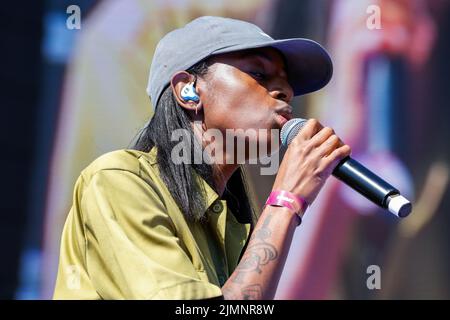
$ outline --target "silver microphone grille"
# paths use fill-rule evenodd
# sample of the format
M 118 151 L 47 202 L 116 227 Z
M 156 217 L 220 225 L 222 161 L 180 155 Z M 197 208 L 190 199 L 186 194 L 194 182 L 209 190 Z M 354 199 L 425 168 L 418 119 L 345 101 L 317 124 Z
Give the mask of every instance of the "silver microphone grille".
M 280 133 L 282 145 L 286 147 L 290 144 L 295 137 L 304 125 L 306 124 L 307 120 L 300 118 L 295 118 L 286 122 L 283 126 Z

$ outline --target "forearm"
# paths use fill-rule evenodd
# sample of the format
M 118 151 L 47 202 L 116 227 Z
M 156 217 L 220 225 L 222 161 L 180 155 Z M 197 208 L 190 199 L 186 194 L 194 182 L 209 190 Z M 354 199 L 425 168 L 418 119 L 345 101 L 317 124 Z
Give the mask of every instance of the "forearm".
M 298 222 L 296 215 L 288 209 L 281 207 L 266 206 L 259 219 L 251 238 L 240 262 L 235 270 L 222 288 L 224 299 L 242 299 L 246 300 L 259 299 L 273 299 L 288 253 L 294 232 Z

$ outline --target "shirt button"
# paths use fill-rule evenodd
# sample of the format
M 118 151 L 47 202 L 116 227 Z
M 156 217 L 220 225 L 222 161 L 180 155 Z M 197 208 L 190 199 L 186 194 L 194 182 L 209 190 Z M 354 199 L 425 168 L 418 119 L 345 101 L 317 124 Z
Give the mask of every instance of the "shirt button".
M 212 211 L 215 213 L 219 213 L 222 212 L 223 208 L 222 202 L 218 201 L 214 203 L 212 207 Z

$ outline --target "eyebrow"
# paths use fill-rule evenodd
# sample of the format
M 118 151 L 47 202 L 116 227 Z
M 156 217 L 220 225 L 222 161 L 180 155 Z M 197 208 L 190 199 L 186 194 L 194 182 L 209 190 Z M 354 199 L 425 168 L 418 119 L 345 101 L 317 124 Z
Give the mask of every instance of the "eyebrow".
M 242 52 L 242 57 L 245 58 L 249 58 L 256 56 L 266 60 L 267 61 L 271 63 L 273 63 L 273 59 L 268 55 L 265 53 L 261 51 L 246 51 Z M 287 68 L 285 59 L 282 56 L 283 64 L 283 74 L 287 77 Z
M 241 53 L 244 58 L 255 56 L 257 56 L 266 60 L 272 63 L 273 61 L 273 59 L 269 56 L 263 52 L 259 51 L 245 51 Z

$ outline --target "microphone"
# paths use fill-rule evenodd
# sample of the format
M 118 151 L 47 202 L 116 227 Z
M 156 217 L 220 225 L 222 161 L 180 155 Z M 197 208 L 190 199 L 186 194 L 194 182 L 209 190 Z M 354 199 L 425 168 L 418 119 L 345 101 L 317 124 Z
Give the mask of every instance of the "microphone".
M 342 181 L 368 199 L 382 208 L 387 209 L 398 217 L 403 218 L 410 214 L 412 207 L 411 202 L 401 195 L 399 191 L 387 182 L 379 177 L 352 158 L 346 157 L 337 165 L 332 174 L 337 178 Z M 282 127 L 280 135 L 283 146 L 287 147 L 306 123 L 307 120 L 300 118 L 295 118 L 286 122 Z

